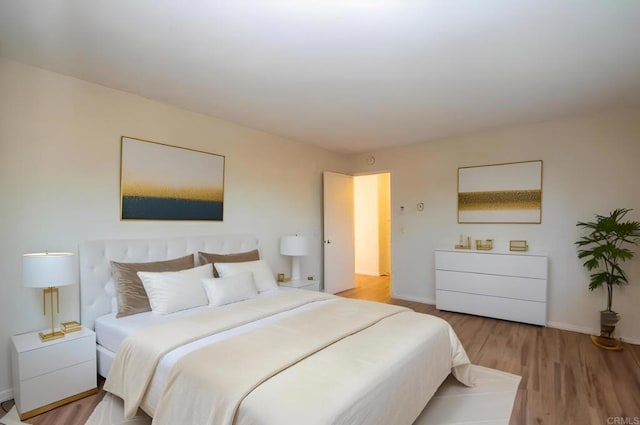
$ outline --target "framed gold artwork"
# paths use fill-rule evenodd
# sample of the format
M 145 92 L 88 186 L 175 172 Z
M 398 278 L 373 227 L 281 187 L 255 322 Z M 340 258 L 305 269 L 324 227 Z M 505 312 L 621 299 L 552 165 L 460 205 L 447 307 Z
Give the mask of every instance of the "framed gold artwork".
M 224 171 L 225 157 L 220 155 L 141 140 L 122 136 L 121 141 L 121 220 L 203 220 L 222 221 L 224 201 Z
M 543 164 L 541 160 L 458 168 L 458 223 L 530 223 L 539 224 L 542 220 L 542 172 Z

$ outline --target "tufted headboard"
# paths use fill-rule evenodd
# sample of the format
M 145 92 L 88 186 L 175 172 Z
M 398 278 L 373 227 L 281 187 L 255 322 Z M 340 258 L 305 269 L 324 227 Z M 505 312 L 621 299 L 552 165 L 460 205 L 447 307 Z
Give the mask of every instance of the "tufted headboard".
M 80 246 L 79 256 L 80 262 L 80 303 L 81 323 L 90 329 L 94 329 L 94 320 L 98 317 L 111 312 L 111 296 L 105 291 L 105 287 L 111 277 L 110 261 L 129 262 L 138 262 L 157 261 L 176 258 L 189 254 L 195 254 L 199 251 L 214 253 L 232 253 L 249 251 L 258 248 L 258 240 L 252 235 L 215 235 L 213 236 L 199 236 L 158 239 L 133 239 L 85 241 Z M 195 260 L 198 265 L 197 254 Z

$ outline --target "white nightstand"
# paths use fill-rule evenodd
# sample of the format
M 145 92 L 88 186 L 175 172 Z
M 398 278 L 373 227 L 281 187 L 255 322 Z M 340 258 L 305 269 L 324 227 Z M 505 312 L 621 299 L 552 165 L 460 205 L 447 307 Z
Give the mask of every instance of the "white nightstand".
M 96 344 L 95 333 L 83 327 L 80 331 L 69 333 L 62 338 L 42 343 L 37 332 L 12 336 L 12 373 L 15 404 L 22 420 L 35 416 L 86 396 L 97 393 Z
M 305 279 L 303 280 L 293 280 L 285 282 L 279 282 L 279 286 L 299 289 L 316 291 L 320 291 L 320 282 L 316 280 L 309 280 Z

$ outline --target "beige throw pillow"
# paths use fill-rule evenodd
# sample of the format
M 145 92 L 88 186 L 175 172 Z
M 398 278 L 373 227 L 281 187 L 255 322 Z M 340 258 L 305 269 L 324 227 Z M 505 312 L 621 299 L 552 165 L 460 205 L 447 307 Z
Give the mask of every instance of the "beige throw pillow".
M 194 268 L 194 258 L 192 254 L 182 257 L 171 260 L 154 262 L 140 263 L 122 263 L 111 261 L 111 267 L 114 280 L 118 309 L 116 317 L 122 317 L 148 311 L 151 311 L 151 309 L 147 295 L 143 285 L 137 274 L 138 271 L 149 272 L 158 272 L 177 271 Z
M 213 273 L 216 278 L 220 276 L 215 266 L 215 263 L 235 263 L 259 260 L 259 252 L 257 249 L 245 252 L 226 254 L 220 254 L 212 253 L 198 252 L 200 263 L 202 264 L 213 263 Z

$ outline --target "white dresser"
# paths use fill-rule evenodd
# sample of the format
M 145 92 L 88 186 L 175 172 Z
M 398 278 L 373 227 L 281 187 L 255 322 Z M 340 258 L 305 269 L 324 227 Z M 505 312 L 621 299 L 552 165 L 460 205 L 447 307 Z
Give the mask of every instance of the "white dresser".
M 548 257 L 544 254 L 483 251 L 435 250 L 436 286 L 436 309 L 466 313 L 539 325 L 546 325 Z

